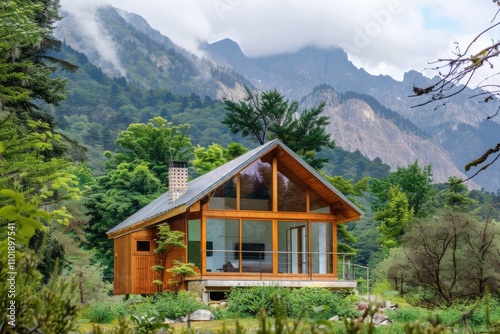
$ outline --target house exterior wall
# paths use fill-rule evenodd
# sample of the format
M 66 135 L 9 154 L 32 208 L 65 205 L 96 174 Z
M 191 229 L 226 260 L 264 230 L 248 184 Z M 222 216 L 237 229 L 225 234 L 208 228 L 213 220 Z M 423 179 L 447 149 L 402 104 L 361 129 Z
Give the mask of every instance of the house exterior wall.
M 124 294 L 131 293 L 132 289 L 132 269 L 131 244 L 131 236 L 132 235 L 128 234 L 114 239 L 114 294 Z
M 156 286 L 152 283 L 155 278 L 154 271 L 150 268 L 156 264 L 156 256 L 154 253 L 154 238 L 156 235 L 156 227 L 146 229 L 127 234 L 118 238 L 114 239 L 114 294 L 148 294 L 156 292 Z

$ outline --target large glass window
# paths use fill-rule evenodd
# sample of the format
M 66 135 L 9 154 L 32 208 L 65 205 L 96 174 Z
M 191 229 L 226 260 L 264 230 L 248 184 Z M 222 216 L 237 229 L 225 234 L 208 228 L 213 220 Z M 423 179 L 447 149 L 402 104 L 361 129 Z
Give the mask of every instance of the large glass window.
M 239 226 L 239 220 L 229 219 L 217 219 L 209 218 L 206 222 L 206 242 L 212 246 L 211 256 L 206 256 L 206 272 L 239 272 L 239 258 L 235 258 L 234 253 L 234 246 L 239 243 L 240 239 Z
M 311 265 L 313 273 L 322 274 L 332 273 L 333 267 L 333 258 L 334 254 L 332 252 L 333 248 L 332 233 L 332 223 L 327 222 L 323 223 L 311 223 L 310 231 L 311 235 L 310 239 L 311 243 Z
M 270 164 L 259 160 L 252 164 L 250 166 L 240 173 L 240 180 L 241 184 L 240 189 L 240 210 L 267 211 L 272 211 L 272 169 Z
M 194 220 L 188 220 L 188 244 L 187 246 L 188 262 L 195 264 L 196 267 L 201 268 L 201 250 L 200 243 L 201 239 L 200 228 L 200 219 Z
M 306 186 L 302 180 L 301 180 L 290 170 L 286 166 L 279 162 L 278 165 L 278 211 L 283 211 L 306 212 Z
M 321 213 L 330 213 L 330 208 L 327 202 L 322 199 L 317 193 L 311 190 L 310 193 L 310 212 Z
M 290 273 L 299 274 L 308 272 L 308 235 L 307 222 L 278 222 L 278 273 Z
M 264 221 L 242 220 L 242 243 L 235 245 L 235 258 L 241 259 L 242 267 L 243 272 L 263 272 L 272 273 L 272 221 Z
M 231 209 L 236 210 L 236 178 L 233 178 L 227 182 L 223 185 L 217 188 L 210 198 L 209 205 L 210 209 L 222 209 L 229 210 Z

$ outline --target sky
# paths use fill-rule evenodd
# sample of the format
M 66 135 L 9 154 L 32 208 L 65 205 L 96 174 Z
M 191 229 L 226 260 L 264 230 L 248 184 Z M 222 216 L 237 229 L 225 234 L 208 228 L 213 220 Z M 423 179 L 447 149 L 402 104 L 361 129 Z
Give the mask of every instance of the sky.
M 358 67 L 362 67 L 373 75 L 387 74 L 401 81 L 405 72 L 412 69 L 420 71 L 433 66 L 430 62 L 440 58 L 451 58 L 457 41 L 463 51 L 471 40 L 490 25 L 499 7 L 490 0 L 422 0 L 416 1 L 402 0 L 185 0 L 61 0 L 62 9 L 78 13 L 89 22 L 88 17 L 95 6 L 110 4 L 117 8 L 140 15 L 147 20 L 152 27 L 168 37 L 175 43 L 200 55 L 199 46 L 202 41 L 212 43 L 225 38 L 235 40 L 247 56 L 255 57 L 296 51 L 305 46 L 314 45 L 323 47 L 340 46 L 346 51 L 351 61 Z M 479 47 L 484 47 L 499 36 L 488 35 L 479 42 Z

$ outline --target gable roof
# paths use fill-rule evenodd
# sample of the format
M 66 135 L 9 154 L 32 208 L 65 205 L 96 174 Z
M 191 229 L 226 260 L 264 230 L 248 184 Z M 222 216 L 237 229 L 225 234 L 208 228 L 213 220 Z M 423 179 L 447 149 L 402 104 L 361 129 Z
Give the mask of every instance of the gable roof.
M 301 166 L 309 172 L 338 197 L 340 201 L 346 204 L 359 215 L 362 215 L 362 211 L 348 199 L 337 189 L 313 168 L 299 156 L 280 141 L 280 140 L 276 139 L 264 144 L 189 182 L 187 187 L 187 191 L 175 201 L 168 203 L 168 191 L 107 232 L 108 236 L 117 234 L 122 230 L 128 230 L 132 227 L 145 221 L 175 210 L 176 215 L 187 211 L 188 208 L 229 180 L 252 163 L 267 153 L 278 147 L 284 151 L 296 161 Z

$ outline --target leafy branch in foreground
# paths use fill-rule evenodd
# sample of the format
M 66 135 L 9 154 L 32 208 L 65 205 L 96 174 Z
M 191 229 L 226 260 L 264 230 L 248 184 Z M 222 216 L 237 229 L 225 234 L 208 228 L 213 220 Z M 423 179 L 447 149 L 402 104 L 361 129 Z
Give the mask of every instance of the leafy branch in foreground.
M 492 23 L 489 27 L 479 33 L 467 46 L 463 52 L 456 41 L 456 45 L 453 57 L 440 59 L 430 64 L 437 65 L 431 70 L 438 71 L 440 78 L 428 86 L 418 87 L 414 85 L 412 97 L 428 96 L 430 98 L 413 106 L 414 107 L 421 107 L 436 102 L 440 103 L 444 105 L 452 98 L 464 92 L 468 87 L 475 76 L 482 75 L 483 72 L 477 72 L 486 68 L 494 72 L 485 76 L 477 85 L 474 90 L 476 92 L 469 98 L 477 98 L 483 103 L 493 102 L 500 103 L 500 84 L 491 80 L 499 77 L 500 73 L 495 68 L 498 63 L 500 52 L 500 41 L 494 40 L 489 46 L 477 48 L 483 39 L 496 28 L 500 28 L 500 22 Z M 473 167 L 479 167 L 478 171 L 464 181 L 469 180 L 481 172 L 485 170 L 500 158 L 500 142 L 488 149 L 478 158 L 472 161 L 465 166 L 465 171 L 469 171 Z M 495 112 L 487 117 L 487 121 L 499 115 L 500 109 L 499 105 Z M 494 0 L 497 6 L 500 5 L 498 1 Z M 497 12 L 492 22 L 497 19 Z

